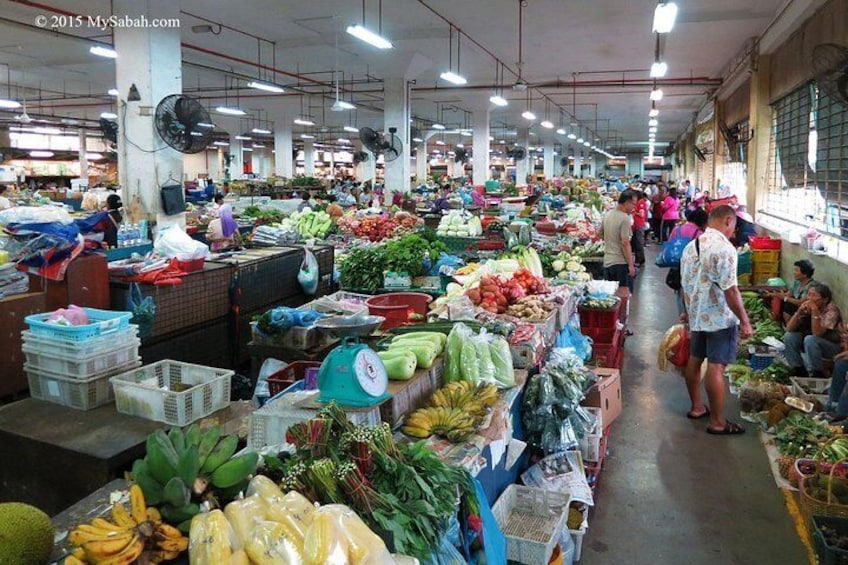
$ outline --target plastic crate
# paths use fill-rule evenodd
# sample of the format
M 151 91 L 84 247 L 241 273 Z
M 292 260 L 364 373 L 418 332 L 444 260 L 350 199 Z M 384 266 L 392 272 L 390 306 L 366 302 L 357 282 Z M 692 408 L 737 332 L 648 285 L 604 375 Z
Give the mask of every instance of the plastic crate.
M 486 240 L 485 238 L 477 237 L 442 236 L 437 236 L 436 239 L 441 242 L 443 242 L 450 252 L 456 253 L 468 251 L 478 251 L 478 244 Z
M 618 302 L 614 307 L 609 309 L 592 309 L 581 306 L 578 307 L 581 328 L 607 328 L 614 327 L 620 316 L 620 308 Z
M 611 345 L 620 341 L 621 333 L 615 326 L 611 327 L 581 327 L 581 333 L 592 339 L 593 344 L 600 345 L 608 344 Z
M 763 250 L 780 250 L 782 242 L 781 238 L 772 238 L 768 236 L 753 236 L 748 239 L 750 248 L 756 251 Z
M 186 273 L 191 273 L 199 271 L 202 271 L 205 263 L 205 257 L 200 257 L 200 258 L 188 260 L 184 260 L 176 259 L 176 266 L 181 270 Z
M 752 251 L 752 262 L 754 266 L 779 266 L 781 251 L 779 250 L 755 250 Z
M 822 525 L 835 530 L 841 535 L 848 535 L 848 519 L 842 518 L 835 518 L 820 516 L 814 516 L 813 520 L 815 549 L 818 556 L 820 565 L 848 565 L 848 550 L 827 544 L 822 531 Z
M 61 357 L 85 358 L 106 353 L 114 349 L 131 345 L 138 339 L 138 326 L 131 324 L 125 329 L 100 337 L 92 338 L 81 341 L 71 341 L 53 338 L 43 335 L 35 334 L 26 330 L 21 333 L 23 344 L 36 347 L 46 355 L 53 355 Z
M 83 308 L 88 316 L 90 323 L 86 325 L 74 326 L 65 326 L 46 322 L 52 313 L 44 313 L 27 316 L 25 320 L 33 334 L 71 341 L 80 341 L 116 332 L 127 328 L 133 313 L 127 312 L 102 310 L 90 308 Z
M 139 352 L 140 340 L 136 337 L 134 342 L 122 347 L 116 347 L 107 352 L 98 353 L 88 357 L 60 356 L 43 349 L 36 345 L 27 343 L 22 344 L 22 350 L 26 358 L 27 365 L 36 370 L 55 373 L 78 379 L 85 379 L 89 377 L 122 368 L 139 359 Z
M 592 359 L 600 366 L 610 368 L 620 368 L 620 362 L 619 357 L 623 351 L 623 340 L 624 336 L 622 330 L 616 328 L 612 340 L 608 343 L 593 343 L 592 350 Z
M 321 363 L 308 361 L 296 361 L 291 363 L 283 369 L 269 376 L 267 380 L 269 389 L 269 394 L 273 397 L 297 381 L 305 381 L 307 369 L 313 368 L 316 369 L 320 368 Z
M 826 405 L 829 397 L 828 393 L 831 382 L 831 378 L 816 378 L 790 377 L 790 381 L 793 394 L 805 400 L 813 401 L 818 400 L 823 406 Z
M 513 484 L 508 487 L 491 508 L 497 522 L 507 541 L 507 559 L 529 565 L 547 564 L 565 526 L 570 499 L 569 494 Z
M 769 279 L 775 278 L 779 276 L 779 272 L 778 269 L 766 268 L 759 269 L 755 267 L 752 273 L 752 282 L 754 286 L 766 285 Z
M 754 346 L 750 346 L 749 351 L 750 357 L 749 364 L 752 369 L 756 371 L 760 371 L 770 366 L 775 360 L 778 354 L 775 352 L 769 352 L 757 351 Z
M 34 398 L 58 404 L 80 410 L 89 410 L 113 402 L 114 398 L 113 388 L 110 383 L 110 379 L 116 372 L 120 372 L 140 366 L 141 360 L 137 358 L 130 363 L 112 371 L 92 376 L 86 379 L 71 378 L 45 371 L 40 371 L 24 364 L 28 379 L 30 395 Z
M 304 381 L 297 381 L 270 399 L 263 407 L 256 410 L 251 414 L 249 433 L 247 443 L 248 447 L 255 450 L 268 446 L 281 446 L 285 444 L 285 435 L 289 426 L 311 419 L 317 415 L 319 408 L 307 408 L 298 405 L 310 398 L 317 399 L 318 391 L 312 391 L 311 396 L 299 395 L 295 397 L 291 393 L 304 391 Z M 378 405 L 367 409 L 346 409 L 346 415 L 353 424 L 374 427 L 381 425 L 380 410 Z
M 231 378 L 234 372 L 229 370 L 185 363 L 169 360 L 163 360 L 110 378 L 115 390 L 115 398 L 118 412 L 141 417 L 177 426 L 184 426 L 226 407 L 230 401 Z M 186 390 L 178 391 L 173 388 L 188 386 Z

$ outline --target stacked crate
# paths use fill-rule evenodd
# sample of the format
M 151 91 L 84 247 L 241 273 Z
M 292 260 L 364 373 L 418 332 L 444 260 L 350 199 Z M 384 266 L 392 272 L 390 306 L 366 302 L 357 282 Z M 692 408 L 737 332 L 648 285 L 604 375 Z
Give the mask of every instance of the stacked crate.
M 36 314 L 25 318 L 30 330 L 22 332 L 22 351 L 26 359 L 25 368 L 31 397 L 82 410 L 88 410 L 114 401 L 114 393 L 108 377 L 138 367 L 141 363 L 139 352 L 140 341 L 137 326 L 128 323 L 132 313 L 107 311 L 86 308 L 90 323 L 83 326 L 68 326 L 47 322 L 50 314 Z
M 780 272 L 780 256 L 781 240 L 768 237 L 752 237 L 749 242 L 752 250 L 752 283 L 755 285 L 765 285 L 769 279 L 778 277 Z

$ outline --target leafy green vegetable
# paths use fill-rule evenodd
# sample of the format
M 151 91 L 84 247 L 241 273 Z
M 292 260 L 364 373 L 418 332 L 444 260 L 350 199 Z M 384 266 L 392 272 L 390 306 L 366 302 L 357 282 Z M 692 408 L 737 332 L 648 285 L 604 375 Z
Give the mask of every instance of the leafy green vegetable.
M 348 289 L 359 289 L 372 292 L 382 287 L 384 279 L 384 272 L 387 268 L 387 258 L 385 250 L 381 245 L 372 247 L 359 247 L 352 250 L 341 262 L 339 269 L 341 287 Z

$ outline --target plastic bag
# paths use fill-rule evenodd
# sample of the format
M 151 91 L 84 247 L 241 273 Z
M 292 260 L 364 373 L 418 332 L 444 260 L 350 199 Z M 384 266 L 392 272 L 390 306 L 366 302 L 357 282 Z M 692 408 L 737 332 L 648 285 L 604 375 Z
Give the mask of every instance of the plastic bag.
M 477 350 L 473 339 L 465 339 L 461 346 L 460 368 L 462 380 L 470 381 L 476 383 L 480 380 L 480 367 L 478 363 Z
M 685 248 L 692 240 L 685 237 L 678 237 L 664 243 L 660 252 L 657 257 L 655 262 L 657 267 L 664 268 L 668 268 L 672 267 L 679 268 L 683 252 Z
M 542 434 L 542 448 L 546 454 L 553 454 L 579 448 L 579 443 L 569 419 L 564 419 L 558 422 L 553 419 L 549 419 L 546 424 L 545 429 Z
M 51 206 L 40 206 L 36 207 L 24 206 L 17 206 L 0 211 L 0 224 L 6 225 L 11 224 L 55 223 L 66 225 L 74 223 L 67 211 L 63 207 Z
M 260 369 L 256 384 L 254 388 L 253 401 L 254 405 L 261 407 L 270 397 L 270 390 L 267 381 L 268 377 L 280 371 L 289 365 L 288 363 L 272 358 L 266 358 Z
M 305 249 L 305 255 L 298 274 L 298 281 L 305 294 L 310 295 L 314 295 L 317 291 L 319 276 L 319 269 L 317 260 L 309 248 Z
M 154 248 L 161 256 L 169 258 L 174 257 L 178 257 L 182 260 L 191 260 L 206 257 L 209 253 L 209 249 L 207 245 L 193 239 L 180 228 L 176 226 L 172 226 L 167 229 L 160 230 L 154 243 Z
M 660 342 L 658 349 L 658 355 L 657 359 L 659 368 L 664 371 L 668 369 L 668 364 L 678 351 L 676 347 L 686 334 L 687 342 L 685 350 L 688 351 L 689 347 L 688 341 L 689 339 L 688 331 L 683 324 L 675 324 L 668 329 Z M 685 366 L 685 361 L 683 365 L 678 365 L 674 362 L 675 366 Z M 688 352 L 687 357 L 686 361 L 688 361 Z
M 152 333 L 155 319 L 156 307 L 153 296 L 143 297 L 139 283 L 130 283 L 126 304 L 127 311 L 134 313 L 130 323 L 138 325 L 140 338 L 144 338 L 149 337 Z
M 495 382 L 495 368 L 493 363 L 489 346 L 491 340 L 489 335 L 483 334 L 473 339 L 479 370 L 479 378 L 474 382 L 481 382 L 490 383 Z
M 493 365 L 495 370 L 494 377 L 501 386 L 508 388 L 515 386 L 515 380 L 512 356 L 508 343 L 502 336 L 491 336 L 490 352 Z
M 463 344 L 466 338 L 470 337 L 471 331 L 468 327 L 463 324 L 459 323 L 454 325 L 448 337 L 446 345 L 446 362 L 444 379 L 445 383 L 448 383 L 462 380 L 461 359 Z
M 671 353 L 669 360 L 673 365 L 679 368 L 682 368 L 686 366 L 688 362 L 690 354 L 691 336 L 688 328 L 684 327 L 681 334 L 680 338 L 676 344 L 670 349 Z
M 56 310 L 47 318 L 46 322 L 66 326 L 80 326 L 89 324 L 89 319 L 85 310 L 78 306 L 74 305 L 69 305 L 68 308 L 61 308 Z

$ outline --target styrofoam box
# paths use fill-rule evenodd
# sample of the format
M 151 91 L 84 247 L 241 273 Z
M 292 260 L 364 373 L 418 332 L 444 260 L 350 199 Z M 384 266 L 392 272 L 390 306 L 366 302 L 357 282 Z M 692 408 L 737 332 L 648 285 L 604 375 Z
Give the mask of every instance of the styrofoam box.
M 119 368 L 127 366 L 130 362 L 137 360 L 139 355 L 140 340 L 136 337 L 134 341 L 124 346 L 83 358 L 55 354 L 34 343 L 24 343 L 21 351 L 25 354 L 27 364 L 37 370 L 61 374 L 71 378 L 83 379 Z
M 129 364 L 119 367 L 112 371 L 93 376 L 86 379 L 70 378 L 52 373 L 41 371 L 25 365 L 30 391 L 30 395 L 34 398 L 81 410 L 89 410 L 110 403 L 114 400 L 113 388 L 110 383 L 110 377 L 116 373 L 141 366 L 141 358 L 137 358 Z

